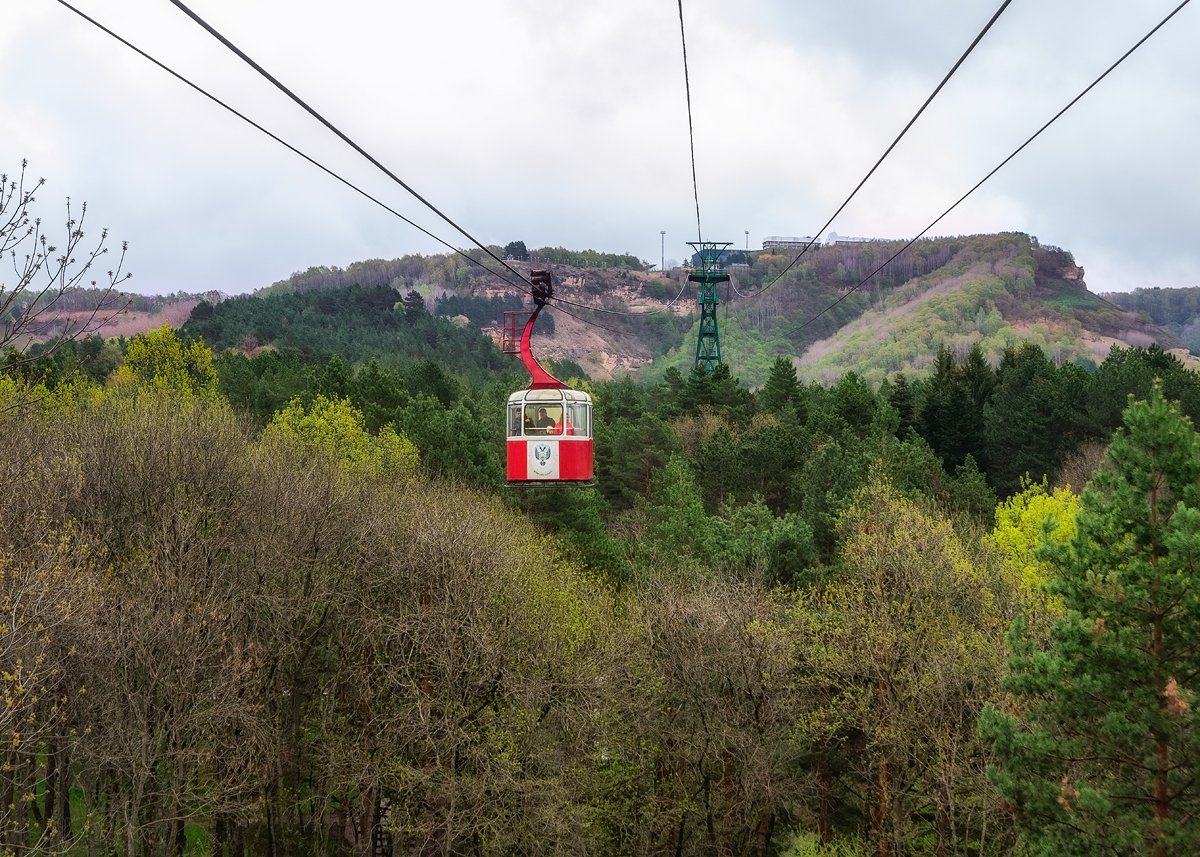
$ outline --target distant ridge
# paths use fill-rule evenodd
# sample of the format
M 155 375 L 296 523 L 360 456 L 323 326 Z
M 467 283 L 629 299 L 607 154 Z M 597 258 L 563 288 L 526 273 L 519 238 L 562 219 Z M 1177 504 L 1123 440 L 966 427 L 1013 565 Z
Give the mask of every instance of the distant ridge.
M 826 382 L 852 370 L 873 384 L 900 372 L 920 377 L 942 346 L 961 356 L 976 344 L 996 363 L 1006 348 L 1034 341 L 1055 361 L 1101 362 L 1112 345 L 1143 346 L 1155 343 L 1190 362 L 1187 347 L 1200 350 L 1200 289 L 1144 289 L 1128 295 L 1096 295 L 1087 290 L 1084 272 L 1068 250 L 1042 245 L 1026 234 L 1015 232 L 920 240 L 857 291 L 848 291 L 904 245 L 897 240 L 814 246 L 773 288 L 754 296 L 794 259 L 795 250 L 739 251 L 729 289 L 722 293 L 718 316 L 725 361 L 746 384 L 759 386 L 778 355 L 793 358 L 802 377 Z M 681 269 L 663 273 L 627 254 L 545 248 L 528 254 L 538 261 L 510 261 L 522 273 L 537 265 L 552 269 L 557 294 L 579 304 L 601 306 L 627 315 L 553 311 L 539 333 L 541 352 L 551 359 L 573 362 L 597 380 L 625 373 L 650 381 L 661 379 L 669 366 L 690 372 L 696 338 L 696 303 Z M 522 306 L 527 299 L 502 280 L 454 254 L 364 260 L 343 268 L 320 266 L 297 273 L 255 293 L 257 299 L 358 287 L 390 290 L 377 312 L 393 312 L 410 293 L 418 296 L 431 313 L 474 328 L 498 342 L 500 312 Z M 136 318 L 143 326 L 184 323 L 175 310 Z M 328 343 L 312 343 L 308 352 L 325 353 Z M 323 301 L 330 312 L 339 312 L 339 301 Z M 203 313 L 218 297 L 196 306 Z M 427 359 L 437 360 L 436 351 L 427 347 Z M 123 334 L 141 332 L 133 324 Z

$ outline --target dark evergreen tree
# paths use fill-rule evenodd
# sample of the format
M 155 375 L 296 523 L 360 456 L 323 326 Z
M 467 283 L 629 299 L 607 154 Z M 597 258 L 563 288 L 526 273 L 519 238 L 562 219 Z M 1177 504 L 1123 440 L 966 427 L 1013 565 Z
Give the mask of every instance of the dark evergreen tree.
M 400 410 L 411 400 L 399 371 L 382 369 L 376 360 L 372 360 L 355 373 L 352 386 L 351 401 L 363 412 L 365 427 L 373 433 L 398 418 Z
M 339 355 L 335 353 L 324 366 L 314 372 L 314 385 L 317 392 L 331 399 L 336 398 L 348 398 L 350 391 L 353 371 L 349 364 Z
M 942 460 L 948 470 L 962 463 L 968 454 L 982 460 L 982 414 L 977 414 L 974 396 L 966 378 L 949 351 L 943 348 L 937 355 L 934 374 L 927 380 L 917 422 L 918 430 Z
M 419 317 L 428 313 L 425 301 L 422 295 L 415 290 L 411 290 L 403 297 L 401 302 L 404 308 L 405 316 L 411 321 Z
M 997 382 L 997 376 L 979 345 L 975 344 L 968 352 L 962 363 L 961 368 L 963 379 L 970 393 L 976 416 L 981 418 L 984 406 L 990 397 Z
M 1200 661 L 1200 437 L 1155 386 L 1149 402 L 1137 402 L 1125 410 L 1125 427 L 1110 444 L 1105 465 L 1083 494 L 1076 535 L 1069 544 L 1043 549 L 1058 573 L 1049 586 L 1061 600 L 1062 613 L 1044 646 L 1028 637 L 1019 623 L 1011 634 L 1013 650 L 1007 687 L 1015 696 L 1010 710 L 988 709 L 980 729 L 998 753 L 1000 765 L 991 772 L 993 782 L 1014 808 L 1033 855 L 1192 855 L 1200 852 L 1200 729 L 1194 692 Z
M 1189 370 L 1172 354 L 1154 344 L 1147 348 L 1120 348 L 1114 345 L 1097 374 L 1096 395 L 1092 404 L 1096 423 L 1111 430 L 1120 424 L 1120 417 L 1130 394 L 1139 399 L 1147 398 L 1155 378 L 1161 379 L 1164 396 L 1171 401 L 1179 401 L 1182 413 L 1194 420 L 1200 419 L 1200 376 Z
M 898 422 L 896 433 L 897 437 L 904 438 L 910 430 L 915 429 L 916 407 L 916 402 L 913 389 L 909 384 L 904 372 L 899 372 L 895 377 L 888 391 L 887 399 L 897 414 Z
M 795 366 L 791 358 L 780 356 L 775 361 L 771 368 L 766 382 L 757 396 L 764 411 L 778 413 L 786 407 L 795 403 L 799 393 L 799 385 Z
M 506 257 L 519 261 L 529 261 L 529 254 L 526 246 L 523 241 L 518 240 L 508 243 L 505 247 L 504 252 Z
M 1019 350 L 1006 352 L 991 400 L 984 409 L 984 443 L 990 481 L 1001 494 L 1007 495 L 1019 489 L 1021 477 L 1028 475 L 1036 481 L 1053 470 L 1059 462 L 1065 439 L 1063 432 L 1066 402 L 1058 394 L 1056 369 L 1039 346 L 1028 342 Z

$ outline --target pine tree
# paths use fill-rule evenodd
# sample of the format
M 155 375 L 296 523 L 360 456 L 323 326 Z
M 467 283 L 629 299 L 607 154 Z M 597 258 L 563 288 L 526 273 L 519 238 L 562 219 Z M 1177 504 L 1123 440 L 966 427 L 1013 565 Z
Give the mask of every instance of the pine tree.
M 776 358 L 770 370 L 767 380 L 759 394 L 759 400 L 764 410 L 773 413 L 781 412 L 788 404 L 792 404 L 799 397 L 799 385 L 795 365 L 790 358 L 781 356 Z
M 898 372 L 887 396 L 888 400 L 897 413 L 899 420 L 896 436 L 902 439 L 907 436 L 908 432 L 915 427 L 916 401 L 913 390 L 903 372 Z
M 1109 446 L 1106 465 L 1083 493 L 1076 535 L 1069 543 L 1042 549 L 1055 571 L 1049 590 L 1060 597 L 1065 611 L 1041 646 L 1015 625 L 1008 688 L 1014 695 L 1010 712 L 987 711 L 980 728 L 996 749 L 1001 764 L 991 772 L 993 782 L 1015 809 L 1032 854 L 1063 855 L 1125 854 L 1162 856 L 1200 854 L 1200 731 L 1193 689 L 1200 673 L 1200 597 L 1195 576 L 1200 567 L 1200 437 L 1155 386 L 1149 401 L 1129 405 L 1124 414 L 1125 427 Z
M 957 365 L 952 354 L 943 347 L 935 359 L 934 374 L 925 382 L 923 399 L 916 421 L 918 431 L 940 457 L 948 470 L 962 463 L 968 455 L 973 455 L 977 461 L 984 460 L 982 452 L 982 412 L 977 412 L 971 386 L 962 368 Z

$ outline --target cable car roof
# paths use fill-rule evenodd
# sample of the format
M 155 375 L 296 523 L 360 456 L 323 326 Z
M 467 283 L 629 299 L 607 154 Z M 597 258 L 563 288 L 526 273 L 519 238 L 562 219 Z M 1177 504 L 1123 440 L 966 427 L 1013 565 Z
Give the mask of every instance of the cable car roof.
M 511 394 L 508 399 L 509 403 L 522 401 L 537 402 L 565 401 L 572 402 L 591 402 L 592 398 L 589 394 L 583 391 L 566 388 L 556 388 L 546 389 L 522 389 Z

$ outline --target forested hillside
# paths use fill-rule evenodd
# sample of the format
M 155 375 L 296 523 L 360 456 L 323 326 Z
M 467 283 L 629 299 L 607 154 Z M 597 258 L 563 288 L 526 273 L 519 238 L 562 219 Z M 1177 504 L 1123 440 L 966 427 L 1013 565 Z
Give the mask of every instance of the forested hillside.
M 879 388 L 850 372 L 830 383 L 801 381 L 788 357 L 776 358 L 757 392 L 722 369 L 712 376 L 665 371 L 662 382 L 586 381 L 596 400 L 596 486 L 520 491 L 503 488 L 503 401 L 526 380 L 465 358 L 462 366 L 362 350 L 329 319 L 363 313 L 363 343 L 443 334 L 470 355 L 478 334 L 428 316 L 415 300 L 378 286 L 311 294 L 343 303 L 326 315 L 292 293 L 219 303 L 192 323 L 215 343 L 256 338 L 262 307 L 285 307 L 289 344 L 220 352 L 164 328 L 126 341 L 67 343 L 31 362 L 10 353 L 0 387 L 0 425 L 9 453 L 0 460 L 0 550 L 7 801 L 0 810 L 0 836 L 10 850 L 49 853 L 280 855 L 358 853 L 677 855 L 864 854 L 1193 853 L 1199 842 L 1194 682 L 1200 607 L 1190 588 L 1200 522 L 1200 377 L 1160 348 L 1113 348 L 1097 369 L 1053 360 L 1035 344 L 1009 349 L 994 368 L 980 348 L 938 352 L 924 377 L 894 376 Z
M 913 377 L 930 373 L 936 353 L 944 347 L 960 358 L 976 344 L 994 366 L 1006 350 L 1034 341 L 1056 362 L 1075 361 L 1098 366 L 1113 344 L 1182 349 L 1182 327 L 1160 328 L 1157 321 L 1088 292 L 1080 269 L 1068 251 L 1043 245 L 1021 232 L 922 240 L 905 250 L 902 242 L 875 241 L 846 245 L 815 246 L 800 258 L 771 251 L 738 251 L 737 259 L 749 263 L 730 268 L 732 282 L 721 290 L 718 320 L 724 356 L 737 376 L 754 388 L 762 384 L 777 356 L 794 357 L 802 377 L 832 383 L 846 371 L 854 371 L 874 385 L 899 371 Z M 687 373 L 694 358 L 698 321 L 695 290 L 685 282 L 685 271 L 651 272 L 630 256 L 548 248 L 527 252 L 516 242 L 493 250 L 523 275 L 536 265 L 551 268 L 557 293 L 573 302 L 617 312 L 591 313 L 577 307 L 550 313 L 539 335 L 545 354 L 580 365 L 591 377 L 607 379 L 627 370 L 648 381 L 661 381 L 669 366 Z M 483 267 L 499 267 L 480 251 L 470 252 L 476 265 L 460 256 L 414 256 L 357 263 L 346 269 L 314 268 L 271 286 L 259 296 L 388 285 L 401 295 L 419 295 L 433 315 L 462 316 L 496 339 L 500 313 L 523 299 L 520 292 Z
M 437 362 L 449 371 L 468 374 L 493 373 L 507 365 L 504 356 L 476 329 L 462 328 L 429 313 L 422 297 L 414 291 L 406 300 L 389 286 L 352 286 L 338 289 L 232 298 L 215 303 L 200 302 L 182 329 L 183 335 L 201 338 L 218 353 L 233 349 L 252 355 L 264 346 L 323 362 L 336 354 L 352 362 L 373 358 L 393 364 L 436 356 Z
M 1006 233 L 919 241 L 854 293 L 844 291 L 862 282 L 901 247 L 882 243 L 823 248 L 808 267 L 802 262 L 790 287 L 783 280 L 760 299 L 765 307 L 737 298 L 729 310 L 741 332 L 757 315 L 765 320 L 752 327 L 769 336 L 773 330 L 786 337 L 803 376 L 832 381 L 846 371 L 855 371 L 874 384 L 898 371 L 925 375 L 932 368 L 934 355 L 944 347 L 960 357 L 977 345 L 994 365 L 1006 350 L 1033 341 L 1055 361 L 1102 362 L 1112 344 L 1175 347 L 1180 343 L 1152 326 L 1089 293 L 1071 254 L 1058 248 L 1042 246 L 1025 234 Z M 788 289 L 811 289 L 821 296 L 819 303 L 809 299 L 803 309 L 787 301 Z M 739 354 L 736 338 L 730 345 L 733 362 Z M 830 313 L 817 314 L 843 297 Z M 751 309 L 738 313 L 743 303 Z
M 1103 296 L 1108 301 L 1129 311 L 1138 313 L 1180 340 L 1194 354 L 1200 354 L 1200 287 L 1166 289 L 1157 288 L 1137 289 L 1130 293 L 1110 293 Z

